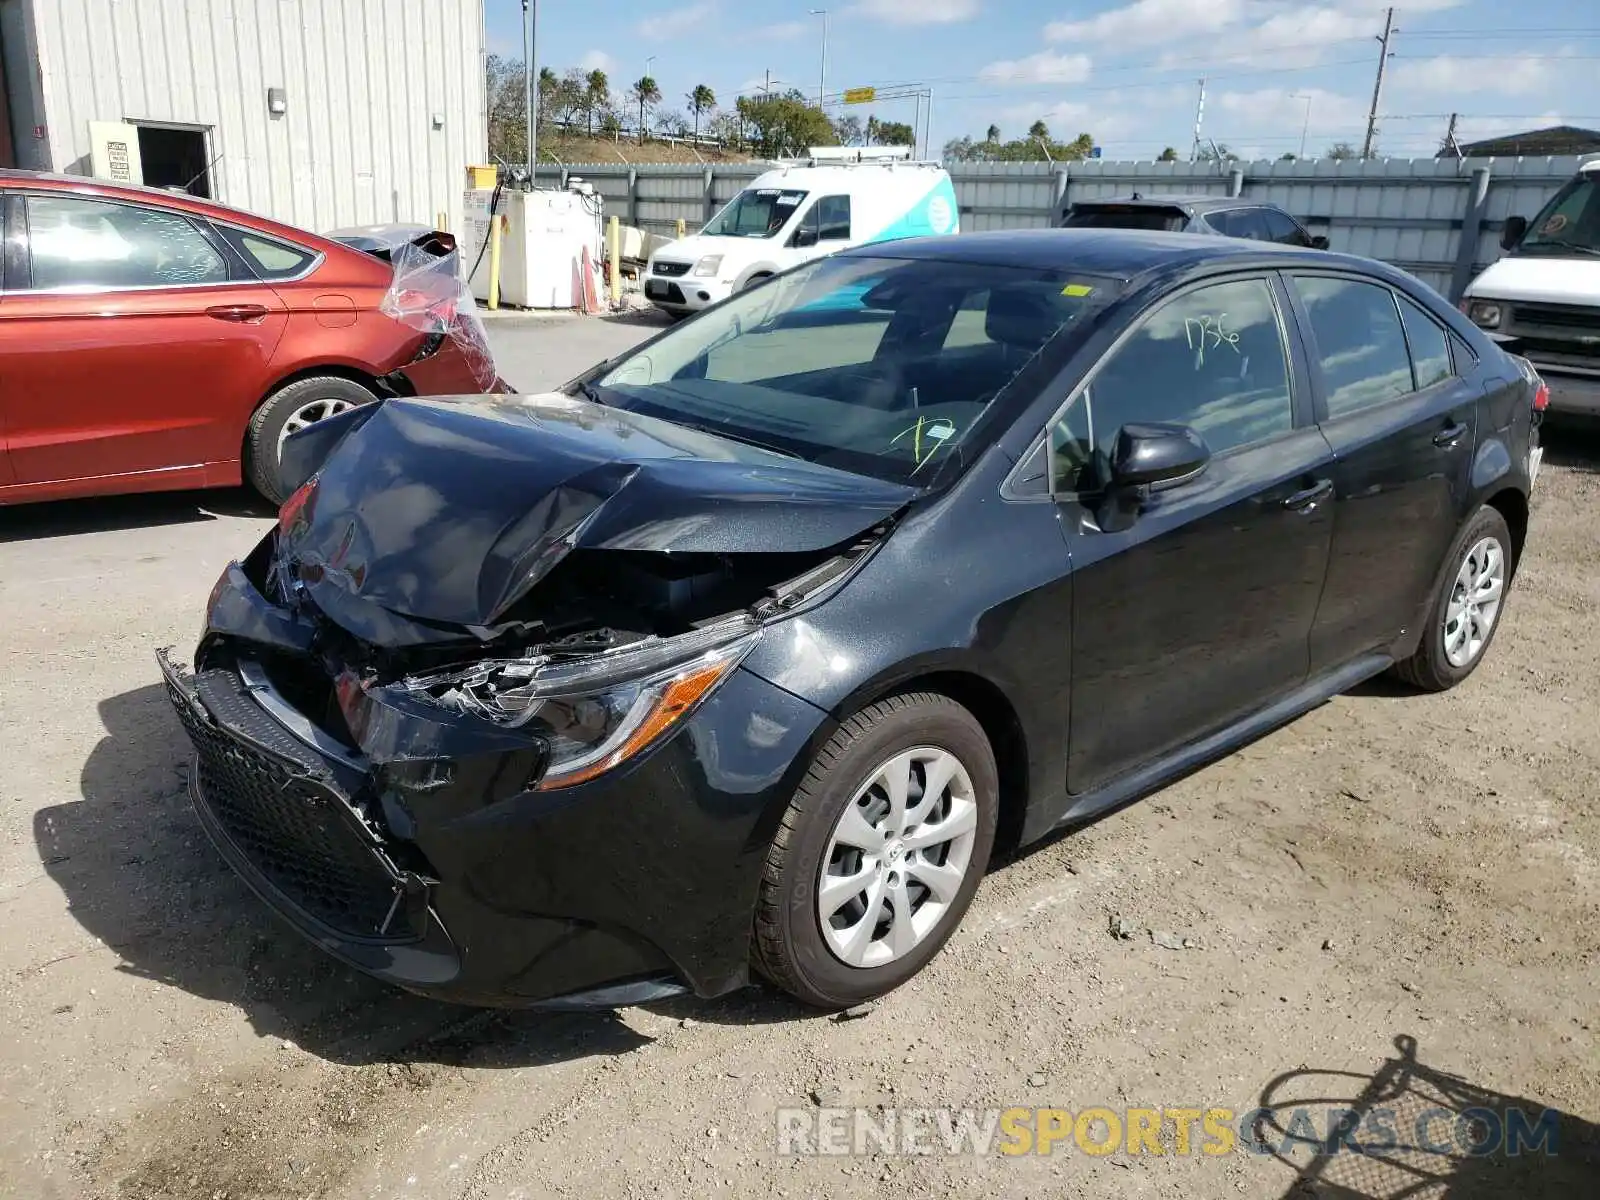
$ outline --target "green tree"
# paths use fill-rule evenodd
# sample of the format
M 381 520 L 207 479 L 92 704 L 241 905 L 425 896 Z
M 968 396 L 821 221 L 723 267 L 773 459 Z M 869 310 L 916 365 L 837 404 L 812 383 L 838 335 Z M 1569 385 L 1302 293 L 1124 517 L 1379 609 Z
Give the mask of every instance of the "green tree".
M 753 130 L 754 150 L 764 156 L 800 155 L 810 146 L 837 144 L 837 136 L 833 126 L 821 109 L 807 102 L 800 91 L 792 89 L 786 93 L 763 96 L 743 96 L 736 101 L 739 114 Z
M 1028 137 L 1050 142 L 1050 136 L 1048 128 L 1045 122 L 1041 119 L 1036 121 L 1028 128 Z
M 584 80 L 586 128 L 591 135 L 594 131 L 595 119 L 609 107 L 611 102 L 609 80 L 605 71 L 597 68 L 589 72 Z
M 648 108 L 660 102 L 662 94 L 656 80 L 651 75 L 645 75 L 635 82 L 630 89 L 629 94 L 630 100 L 637 105 L 639 117 L 638 132 L 638 142 L 643 145 L 646 136 L 647 124 L 646 114 Z
M 1160 154 L 1158 161 L 1167 162 L 1176 162 L 1179 158 L 1177 150 L 1174 147 L 1168 146 Z
M 849 146 L 861 144 L 865 135 L 861 116 L 854 114 L 847 114 L 834 119 L 834 130 L 840 144 Z
M 1291 151 L 1287 151 L 1280 155 L 1279 161 L 1288 162 L 1292 162 L 1297 161 L 1297 155 Z
M 690 111 L 693 115 L 693 134 L 698 141 L 701 118 L 716 107 L 716 97 L 712 88 L 704 84 L 698 84 L 687 96 Z
M 985 142 L 991 144 L 999 144 L 1001 137 L 1001 131 L 996 124 L 989 125 L 985 135 Z
M 878 142 L 883 145 L 892 146 L 915 146 L 916 135 L 912 126 L 902 122 L 880 122 L 878 129 Z
M 1342 141 L 1333 144 L 1325 152 L 1323 157 L 1335 161 L 1345 161 L 1358 159 L 1361 155 L 1350 143 Z
M 522 60 L 511 60 L 492 55 L 486 60 L 486 92 L 488 111 L 488 145 L 491 155 L 508 162 L 525 162 L 527 157 L 524 88 L 525 69 Z
M 1216 163 L 1230 163 L 1239 161 L 1239 155 L 1235 152 L 1225 143 L 1214 143 L 1201 147 L 1197 161 Z

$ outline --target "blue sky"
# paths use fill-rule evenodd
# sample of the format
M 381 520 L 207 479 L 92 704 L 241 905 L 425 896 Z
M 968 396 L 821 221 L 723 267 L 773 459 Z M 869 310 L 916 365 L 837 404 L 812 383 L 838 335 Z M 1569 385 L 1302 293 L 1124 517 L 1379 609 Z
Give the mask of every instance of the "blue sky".
M 1091 132 L 1109 158 L 1153 158 L 1168 144 L 1186 154 L 1192 141 L 1199 76 L 1208 77 L 1203 134 L 1252 157 L 1299 151 L 1309 109 L 1306 149 L 1313 154 L 1335 141 L 1362 141 L 1386 6 L 1381 0 L 1145 0 L 1078 3 L 993 0 L 540 0 L 538 61 L 555 68 L 601 65 L 619 92 L 650 67 L 674 109 L 693 85 L 707 82 L 724 103 L 758 85 L 765 73 L 816 94 L 823 20 L 807 10 L 828 6 L 827 89 L 921 83 L 933 90 L 932 145 L 966 133 L 979 138 L 992 121 L 1010 138 L 1041 116 L 1058 137 Z M 1379 151 L 1399 157 L 1432 155 L 1452 111 L 1459 112 L 1462 141 L 1561 122 L 1600 128 L 1600 6 L 1593 0 L 1414 0 L 1396 8 L 1396 28 L 1381 112 Z M 491 51 L 520 56 L 521 0 L 485 0 Z M 910 99 L 849 110 L 911 122 L 915 107 Z

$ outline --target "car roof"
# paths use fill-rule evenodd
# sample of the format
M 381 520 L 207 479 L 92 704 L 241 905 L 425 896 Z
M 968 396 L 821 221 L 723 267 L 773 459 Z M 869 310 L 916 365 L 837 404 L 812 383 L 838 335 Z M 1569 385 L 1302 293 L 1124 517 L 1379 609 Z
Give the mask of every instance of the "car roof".
M 1207 212 L 1244 207 L 1278 209 L 1278 204 L 1241 197 L 1222 197 L 1200 194 L 1157 194 L 1122 197 L 1105 197 L 1073 202 L 1072 209 L 1103 206 L 1182 207 L 1197 212 Z
M 1194 234 L 1122 229 L 1078 228 L 1015 229 L 870 243 L 840 252 L 832 257 L 882 257 L 1065 271 L 1129 281 L 1144 275 L 1174 276 L 1209 269 L 1280 269 L 1300 268 L 1350 270 L 1416 290 L 1418 281 L 1397 269 L 1373 259 L 1277 243 Z

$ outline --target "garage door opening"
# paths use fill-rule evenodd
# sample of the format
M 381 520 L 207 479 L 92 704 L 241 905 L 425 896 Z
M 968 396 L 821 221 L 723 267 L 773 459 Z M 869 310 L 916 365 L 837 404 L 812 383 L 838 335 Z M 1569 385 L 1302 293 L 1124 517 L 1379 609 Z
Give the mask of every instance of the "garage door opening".
M 146 125 L 138 125 L 138 139 L 144 184 L 149 187 L 185 190 L 190 194 L 205 198 L 213 197 L 205 132 L 201 129 Z

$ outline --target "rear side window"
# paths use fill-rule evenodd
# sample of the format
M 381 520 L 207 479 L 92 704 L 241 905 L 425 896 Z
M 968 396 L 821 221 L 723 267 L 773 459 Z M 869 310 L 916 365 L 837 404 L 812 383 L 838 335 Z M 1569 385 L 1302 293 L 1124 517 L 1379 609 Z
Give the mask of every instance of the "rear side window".
M 1308 312 L 1324 382 L 1328 415 L 1333 418 L 1409 394 L 1414 388 L 1410 358 L 1395 297 L 1388 287 L 1332 277 L 1296 276 L 1293 282 Z
M 813 211 L 819 230 L 819 240 L 848 240 L 851 235 L 851 201 L 848 194 L 820 197 Z
M 1075 206 L 1066 217 L 1062 227 L 1135 229 L 1172 232 L 1184 230 L 1189 220 L 1181 210 L 1140 206 Z
M 1209 214 L 1204 219 L 1212 228 L 1226 236 L 1252 240 L 1271 240 L 1261 210 L 1252 208 L 1226 210 Z
M 265 280 L 293 278 L 308 269 L 317 256 L 312 252 L 276 239 L 224 225 L 216 225 L 217 230 L 241 255 L 258 278 Z
M 1450 345 L 1446 334 L 1435 321 L 1424 313 L 1419 306 L 1404 297 L 1398 297 L 1404 327 L 1409 345 L 1417 390 L 1426 388 L 1452 377 Z
M 193 223 L 181 215 L 152 208 L 72 197 L 34 195 L 27 197 L 28 240 L 31 251 L 32 287 L 37 290 L 85 290 L 168 287 L 224 282 L 228 279 L 227 263 Z

